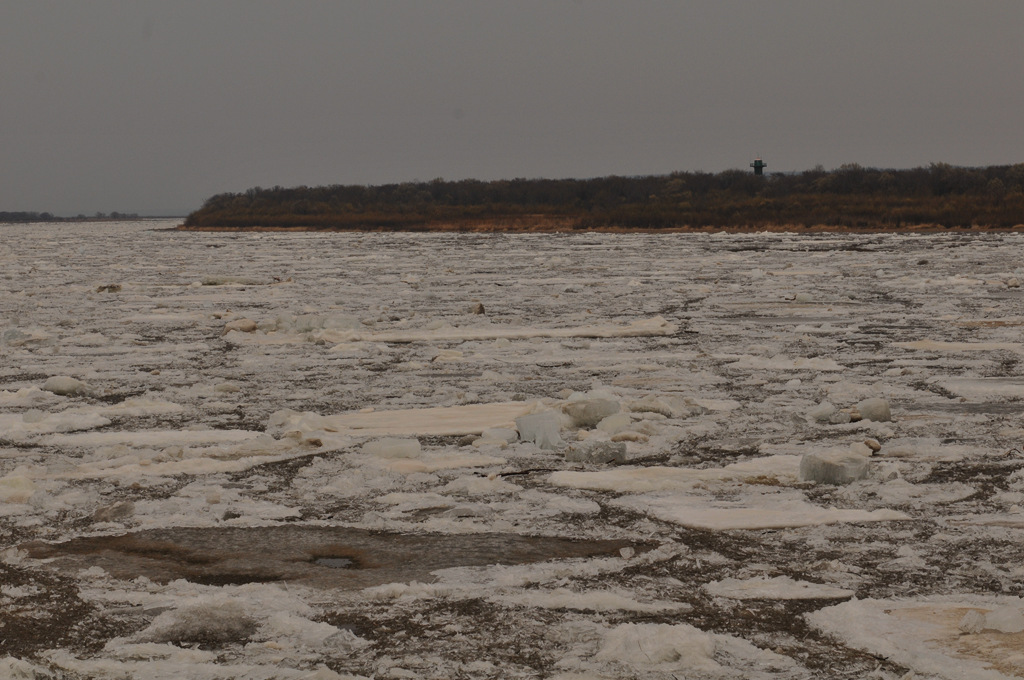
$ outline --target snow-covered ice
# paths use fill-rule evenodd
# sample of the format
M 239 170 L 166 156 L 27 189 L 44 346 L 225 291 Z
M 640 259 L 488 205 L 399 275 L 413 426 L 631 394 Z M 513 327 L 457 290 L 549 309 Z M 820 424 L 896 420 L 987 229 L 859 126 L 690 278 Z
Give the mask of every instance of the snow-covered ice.
M 707 584 L 704 589 L 709 593 L 716 596 L 743 600 L 750 599 L 844 599 L 852 597 L 855 591 L 821 584 L 795 580 L 785 575 L 772 578 L 736 579 L 729 578 Z
M 926 677 L 954 680 L 1003 680 L 1021 677 L 1024 672 L 1024 655 L 1021 651 L 1021 627 L 1014 625 L 1021 617 L 1022 604 L 1019 598 L 993 595 L 952 595 L 882 601 L 872 599 L 854 600 L 812 613 L 808 617 L 813 625 L 831 634 L 840 636 L 851 645 L 907 665 Z M 972 620 L 977 622 L 975 626 L 964 625 Z
M 17 677 L 371 678 L 1024 678 L 1021 540 L 1024 529 L 1024 290 L 1024 238 L 1014 233 L 872 234 L 702 234 L 182 233 L 166 220 L 117 223 L 3 225 L 0 288 L 0 673 Z M 857 464 L 841 481 L 806 464 L 828 458 Z

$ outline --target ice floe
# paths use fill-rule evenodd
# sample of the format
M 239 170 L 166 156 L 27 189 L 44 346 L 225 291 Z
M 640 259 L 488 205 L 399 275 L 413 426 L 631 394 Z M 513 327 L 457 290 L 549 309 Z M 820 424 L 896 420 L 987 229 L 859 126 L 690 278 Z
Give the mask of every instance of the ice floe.
M 280 411 L 273 414 L 268 425 L 268 431 L 283 433 L 291 431 L 314 432 L 365 437 L 396 436 L 449 436 L 471 434 L 481 434 L 487 428 L 514 428 L 516 417 L 529 413 L 534 407 L 532 403 L 518 402 L 505 403 L 473 404 L 461 406 L 395 410 L 366 411 L 330 416 L 289 411 Z
M 926 676 L 954 680 L 1002 680 L 1019 677 L 1024 668 L 1016 626 L 1005 631 L 999 629 L 1000 621 L 992 621 L 993 628 L 986 622 L 989 617 L 1018 620 L 1022 606 L 1020 598 L 992 596 L 921 597 L 903 600 L 854 600 L 808 614 L 807 618 L 813 625 L 830 634 L 840 636 L 852 646 L 892 660 Z M 971 626 L 972 619 L 981 622 Z
M 710 500 L 701 497 L 625 496 L 611 502 L 616 506 L 650 514 L 660 519 L 691 528 L 711 530 L 769 529 L 801 527 L 842 523 L 867 523 L 912 519 L 906 513 L 888 509 L 867 510 L 823 507 L 809 503 L 798 492 L 760 493 L 740 500 Z
M 827 585 L 795 580 L 785 575 L 771 578 L 737 579 L 731 578 L 709 583 L 703 587 L 709 593 L 714 596 L 741 600 L 752 599 L 785 600 L 796 599 L 846 599 L 854 596 L 854 591 Z

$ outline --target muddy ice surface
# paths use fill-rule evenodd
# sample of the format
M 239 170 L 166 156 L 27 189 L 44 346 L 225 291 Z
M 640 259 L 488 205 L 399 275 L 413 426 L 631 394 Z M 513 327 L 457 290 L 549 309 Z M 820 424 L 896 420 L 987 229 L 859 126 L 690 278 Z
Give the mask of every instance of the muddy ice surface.
M 1014 234 L 854 235 L 189 234 L 151 222 L 3 226 L 0 262 L 0 676 L 70 678 L 997 678 L 1024 677 L 1024 510 L 1023 238 Z

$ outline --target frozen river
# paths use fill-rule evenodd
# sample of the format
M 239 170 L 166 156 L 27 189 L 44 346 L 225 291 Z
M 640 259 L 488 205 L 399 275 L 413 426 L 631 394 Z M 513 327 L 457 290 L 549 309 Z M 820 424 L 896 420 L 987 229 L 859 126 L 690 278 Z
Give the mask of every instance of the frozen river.
M 1024 288 L 1024 237 L 1018 234 L 920 234 L 574 235 L 186 233 L 169 230 L 174 221 L 2 226 L 0 240 L 0 677 L 145 678 L 909 678 L 1024 678 Z M 854 481 L 815 483 L 811 462 Z

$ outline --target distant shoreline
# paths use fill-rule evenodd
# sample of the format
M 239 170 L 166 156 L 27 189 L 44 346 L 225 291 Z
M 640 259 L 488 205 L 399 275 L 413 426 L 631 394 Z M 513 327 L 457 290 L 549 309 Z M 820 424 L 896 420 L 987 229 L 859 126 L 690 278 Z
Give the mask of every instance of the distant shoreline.
M 874 226 L 870 227 L 852 227 L 832 225 L 805 225 L 789 224 L 750 226 L 654 227 L 622 227 L 606 226 L 582 228 L 567 223 L 559 225 L 552 220 L 539 221 L 535 223 L 510 225 L 485 221 L 471 223 L 442 223 L 395 227 L 385 227 L 370 225 L 363 227 L 257 226 L 238 227 L 226 226 L 188 226 L 184 224 L 171 228 L 175 231 L 220 233 L 231 232 L 275 233 L 306 233 L 310 232 L 331 233 L 411 233 L 538 234 L 713 234 L 718 233 L 741 234 L 767 233 L 862 234 L 882 233 L 886 234 L 903 233 L 927 234 L 942 233 L 995 233 L 1024 232 L 1024 223 L 1013 227 L 957 226 L 949 227 L 933 224 L 925 224 L 895 227 Z
M 190 229 L 330 231 L 600 232 L 625 233 L 736 231 L 861 232 L 901 232 L 1024 228 L 1024 165 L 964 168 L 941 164 L 903 170 L 885 170 L 849 164 L 832 171 L 817 168 L 796 174 L 757 175 L 739 170 L 718 173 L 678 172 L 667 175 L 630 177 L 612 176 L 586 179 L 440 180 L 374 186 L 344 185 L 259 188 L 212 196 L 182 223 Z
M 65 217 L 53 216 L 46 218 L 16 219 L 5 219 L 0 216 L 0 225 L 23 224 L 64 224 L 128 222 L 141 221 L 172 220 L 184 219 L 186 215 L 169 215 L 165 216 L 159 215 L 123 215 L 116 217 L 105 217 L 101 218 L 91 217 L 80 218 L 76 217 Z

